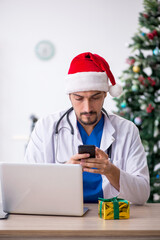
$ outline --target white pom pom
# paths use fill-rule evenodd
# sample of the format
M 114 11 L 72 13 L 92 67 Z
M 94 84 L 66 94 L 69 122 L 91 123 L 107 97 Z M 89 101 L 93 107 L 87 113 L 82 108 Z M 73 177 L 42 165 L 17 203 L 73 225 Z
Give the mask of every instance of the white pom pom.
M 123 91 L 122 85 L 121 87 L 119 84 L 115 84 L 114 86 L 110 85 L 112 86 L 109 86 L 109 92 L 112 97 L 116 97 L 120 96 Z

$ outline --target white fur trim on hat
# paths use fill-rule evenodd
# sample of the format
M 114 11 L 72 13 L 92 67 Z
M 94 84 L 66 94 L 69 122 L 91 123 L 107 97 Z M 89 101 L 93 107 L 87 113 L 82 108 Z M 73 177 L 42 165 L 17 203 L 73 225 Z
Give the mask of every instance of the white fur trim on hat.
M 109 92 L 112 97 L 116 97 L 120 96 L 123 91 L 123 89 L 121 85 L 117 84 L 113 85 L 110 85 L 109 88 Z
M 106 74 L 106 72 L 77 72 L 79 73 L 69 74 L 67 75 L 66 80 L 66 92 L 67 94 L 75 92 L 86 91 L 93 91 L 91 90 L 97 91 L 101 91 L 108 92 L 109 88 L 108 82 L 108 78 Z

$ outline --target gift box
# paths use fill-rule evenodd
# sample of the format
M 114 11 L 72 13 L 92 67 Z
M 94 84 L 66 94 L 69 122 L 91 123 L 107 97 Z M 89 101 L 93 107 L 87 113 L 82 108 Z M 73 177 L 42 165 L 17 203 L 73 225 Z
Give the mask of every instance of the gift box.
M 128 219 L 130 216 L 130 205 L 129 201 L 115 197 L 114 198 L 108 199 L 99 198 L 98 203 L 98 211 L 99 217 L 103 218 L 104 219 Z

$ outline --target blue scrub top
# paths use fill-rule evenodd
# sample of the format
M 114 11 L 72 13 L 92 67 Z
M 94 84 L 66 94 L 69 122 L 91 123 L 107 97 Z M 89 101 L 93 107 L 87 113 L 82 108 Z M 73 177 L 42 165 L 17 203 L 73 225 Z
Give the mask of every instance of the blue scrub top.
M 99 174 L 84 172 L 83 173 L 83 186 L 84 202 L 87 203 L 97 203 L 99 197 L 103 198 L 102 181 L 102 176 Z M 104 123 L 104 116 L 103 114 L 100 120 L 94 128 L 92 132 L 88 137 L 88 135 L 81 124 L 77 121 L 77 125 L 83 142 L 83 144 L 90 145 L 94 145 L 98 147 L 99 148 L 100 146 L 103 129 Z

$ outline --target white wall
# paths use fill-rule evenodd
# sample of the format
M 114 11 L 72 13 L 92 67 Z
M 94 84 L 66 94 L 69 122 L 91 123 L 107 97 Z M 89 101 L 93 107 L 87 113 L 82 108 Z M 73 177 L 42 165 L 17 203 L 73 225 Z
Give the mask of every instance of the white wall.
M 126 67 L 125 61 L 131 51 L 124 44 L 131 42 L 131 38 L 138 28 L 138 13 L 143 10 L 142 0 L 0 0 L 0 161 L 21 161 L 23 157 L 26 140 L 15 140 L 14 136 L 29 136 L 31 123 L 29 118 L 31 114 L 35 114 L 39 117 L 70 106 L 68 99 L 64 91 L 64 78 L 67 73 L 71 59 L 78 54 L 87 51 L 99 54 L 108 61 L 116 79 Z M 36 44 L 42 40 L 49 40 L 55 45 L 55 55 L 50 61 L 42 61 L 37 58 L 34 51 Z M 105 108 L 115 109 L 115 104 L 109 96 L 105 104 Z

